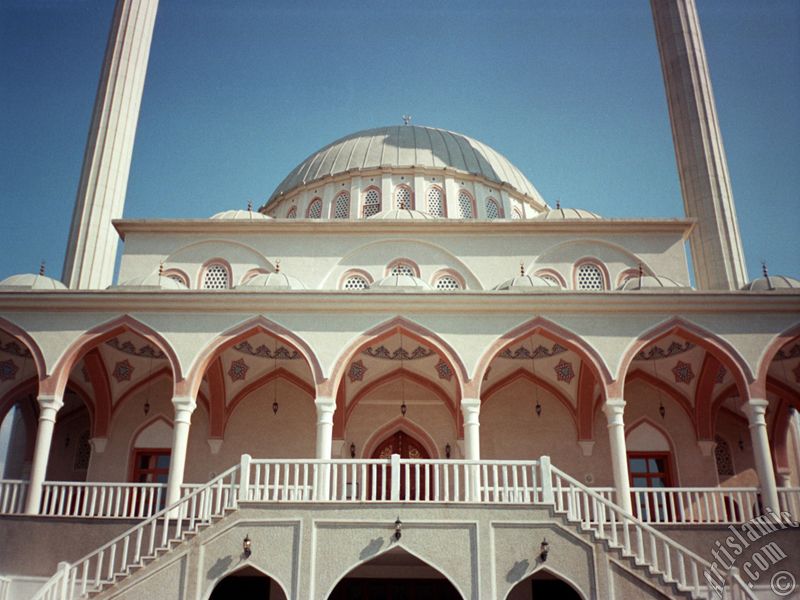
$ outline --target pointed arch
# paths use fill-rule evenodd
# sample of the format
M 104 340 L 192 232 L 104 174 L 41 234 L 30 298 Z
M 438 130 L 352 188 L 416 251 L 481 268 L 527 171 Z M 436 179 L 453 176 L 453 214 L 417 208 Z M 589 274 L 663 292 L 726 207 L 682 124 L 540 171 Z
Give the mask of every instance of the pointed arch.
M 129 389 L 124 392 L 113 406 L 111 410 L 111 416 L 112 422 L 115 417 L 119 409 L 132 397 L 141 390 L 155 384 L 159 379 L 166 378 L 171 378 L 171 374 L 168 367 L 162 367 L 162 368 L 132 385 Z
M 460 406 L 460 393 L 458 389 L 454 399 L 435 382 L 416 373 L 401 367 L 384 374 L 377 379 L 368 383 L 354 395 L 344 411 L 344 428 L 358 403 L 369 394 L 383 386 L 399 379 L 404 378 L 413 383 L 430 391 L 441 400 L 453 418 L 453 423 L 458 436 L 463 436 L 463 426 L 458 417 L 458 406 Z
M 698 436 L 697 427 L 695 420 L 695 412 L 688 398 L 664 381 L 649 373 L 640 369 L 636 369 L 627 374 L 627 379 L 633 381 L 641 381 L 668 396 L 683 409 L 689 419 L 693 423 L 695 430 L 695 435 Z
M 635 420 L 625 427 L 625 433 L 626 443 L 629 436 L 639 427 L 646 424 L 654 429 L 662 435 L 668 446 L 669 450 L 668 473 L 670 478 L 675 486 L 680 486 L 679 478 L 680 470 L 677 463 L 677 455 L 675 450 L 676 446 L 672 437 L 665 428 L 648 416 L 642 416 Z
M 478 392 L 482 386 L 486 372 L 491 363 L 501 351 L 522 339 L 539 334 L 563 345 L 568 349 L 574 352 L 582 359 L 582 363 L 588 365 L 597 382 L 601 384 L 605 396 L 605 386 L 613 381 L 611 373 L 600 353 L 577 334 L 543 317 L 539 316 L 515 327 L 494 340 L 484 352 L 477 364 L 472 382 Z
M 711 353 L 731 372 L 743 398 L 749 397 L 749 382 L 753 381 L 753 375 L 746 361 L 730 343 L 714 333 L 698 325 L 679 317 L 675 316 L 651 328 L 632 340 L 622 357 L 619 366 L 616 381 L 615 391 L 619 393 L 619 397 L 623 397 L 625 378 L 636 355 L 648 345 L 664 337 L 671 335 L 678 335 Z
M 333 396 L 339 388 L 345 374 L 347 366 L 358 353 L 370 343 L 374 343 L 401 332 L 411 338 L 436 350 L 449 365 L 457 378 L 459 390 L 463 390 L 467 379 L 465 366 L 460 356 L 453 347 L 436 333 L 424 326 L 401 316 L 396 316 L 373 327 L 355 337 L 336 358 L 331 369 L 331 374 L 324 387 L 324 395 Z
M 518 586 L 530 581 L 538 575 L 545 573 L 550 575 L 552 577 L 563 582 L 567 585 L 583 600 L 587 600 L 587 596 L 583 592 L 578 585 L 572 578 L 553 569 L 549 566 L 541 566 L 536 569 L 511 586 L 504 598 L 506 600 L 514 589 Z
M 157 331 L 143 322 L 127 314 L 124 314 L 94 327 L 79 335 L 64 351 L 53 369 L 52 384 L 53 389 L 48 391 L 56 395 L 63 395 L 69 375 L 77 362 L 93 348 L 125 331 L 130 331 L 142 337 L 155 346 L 165 354 L 171 369 L 175 387 L 182 379 L 182 372 L 180 362 L 170 343 Z
M 0 424 L 2 423 L 6 415 L 18 402 L 25 394 L 33 396 L 33 402 L 36 403 L 36 395 L 38 388 L 38 381 L 36 377 L 32 376 L 16 385 L 12 388 L 0 398 Z
M 197 354 L 192 365 L 187 372 L 185 389 L 180 391 L 192 397 L 196 397 L 204 375 L 210 363 L 225 350 L 255 334 L 261 332 L 276 338 L 285 344 L 297 350 L 304 358 L 309 367 L 314 385 L 318 387 L 324 380 L 318 359 L 308 343 L 295 333 L 262 315 L 259 315 L 248 319 L 218 334 L 205 345 Z
M 362 457 L 371 457 L 374 452 L 383 441 L 391 435 L 398 432 L 402 432 L 420 442 L 433 460 L 439 458 L 439 452 L 434 439 L 431 436 L 423 427 L 407 417 L 399 416 L 386 423 L 374 431 L 364 443 Z
M 462 599 L 468 598 L 463 591 L 451 576 L 444 570 L 438 566 L 432 561 L 409 549 L 405 542 L 399 541 L 382 550 L 366 558 L 360 559 L 347 568 L 342 575 L 335 580 L 333 584 L 326 592 L 323 597 L 329 598 L 338 585 L 352 572 L 359 567 L 372 561 L 389 552 L 394 552 L 403 551 L 437 572 L 455 589 Z
M 91 424 L 92 437 L 107 437 L 113 412 L 111 389 L 107 371 L 100 353 L 95 346 L 85 354 L 84 360 L 93 394 L 95 407 L 94 414 Z
M 48 372 L 46 363 L 41 349 L 31 335 L 26 332 L 23 328 L 0 316 L 0 330 L 15 338 L 21 342 L 31 354 L 36 368 L 38 380 L 41 381 L 47 377 Z
M 208 587 L 202 596 L 204 600 L 209 600 L 217 586 L 226 578 L 240 571 L 254 571 L 261 574 L 277 584 L 286 599 L 294 597 L 288 593 L 286 585 L 279 579 L 255 564 L 249 558 L 241 562 L 231 562 L 232 566 L 218 577 L 210 582 Z
M 540 387 L 553 396 L 563 404 L 572 418 L 577 432 L 578 428 L 578 422 L 575 408 L 565 394 L 553 384 L 532 373 L 521 367 L 507 375 L 492 385 L 482 394 L 481 399 L 482 405 L 489 401 L 496 393 L 520 380 L 524 380 Z
M 757 375 L 754 387 L 754 394 L 760 397 L 765 397 L 767 382 L 767 376 L 769 368 L 779 350 L 784 346 L 794 340 L 800 340 L 800 322 L 788 328 L 774 337 L 761 354 L 756 371 Z

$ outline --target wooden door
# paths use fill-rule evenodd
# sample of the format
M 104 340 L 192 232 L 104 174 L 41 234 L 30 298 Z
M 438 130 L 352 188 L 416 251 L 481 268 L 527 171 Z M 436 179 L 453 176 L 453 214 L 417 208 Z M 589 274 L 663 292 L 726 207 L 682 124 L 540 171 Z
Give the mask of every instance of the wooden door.
M 393 454 L 397 454 L 404 459 L 430 459 L 429 455 L 423 446 L 415 439 L 402 431 L 397 431 L 379 444 L 373 454 L 372 458 L 388 459 Z M 406 476 L 402 476 L 400 482 L 400 500 L 408 499 L 412 500 L 417 498 L 417 486 L 413 468 L 409 470 L 409 477 L 408 490 L 406 490 Z M 424 497 L 426 483 L 420 475 L 419 488 L 419 499 Z M 379 471 L 376 488 L 381 491 L 381 476 Z M 391 480 L 389 480 L 386 490 L 387 499 L 391 486 Z M 405 468 L 402 468 L 403 474 L 405 474 Z

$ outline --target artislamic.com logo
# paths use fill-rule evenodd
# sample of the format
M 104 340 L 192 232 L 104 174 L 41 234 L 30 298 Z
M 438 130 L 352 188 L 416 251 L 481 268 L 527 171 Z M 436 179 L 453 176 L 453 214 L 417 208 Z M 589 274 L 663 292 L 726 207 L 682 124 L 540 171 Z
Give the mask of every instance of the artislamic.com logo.
M 767 541 L 762 539 L 779 530 L 799 527 L 800 523 L 794 520 L 788 512 L 776 512 L 767 507 L 764 515 L 755 518 L 739 526 L 731 525 L 727 529 L 733 534 L 716 541 L 711 553 L 714 559 L 710 567 L 703 572 L 712 597 L 722 598 L 727 574 L 732 568 L 737 567 L 741 570 L 743 579 L 751 589 L 772 567 L 788 557 L 776 541 Z M 794 591 L 796 584 L 794 576 L 789 571 L 778 571 L 772 575 L 770 582 L 771 589 L 777 596 L 787 596 Z

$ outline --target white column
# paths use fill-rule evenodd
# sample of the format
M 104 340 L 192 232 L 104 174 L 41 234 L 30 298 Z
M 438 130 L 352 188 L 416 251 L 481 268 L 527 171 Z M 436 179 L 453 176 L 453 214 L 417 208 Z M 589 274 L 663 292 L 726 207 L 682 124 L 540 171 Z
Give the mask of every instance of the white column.
M 607 422 L 610 444 L 613 476 L 616 494 L 616 504 L 626 511 L 632 513 L 631 497 L 623 416 L 626 402 L 622 399 L 608 398 L 602 408 L 607 417 Z
M 768 401 L 764 399 L 753 398 L 743 406 L 743 412 L 747 415 L 756 469 L 760 483 L 763 508 L 770 508 L 778 513 L 779 509 L 778 493 L 769 444 L 765 416 Z
M 39 415 L 35 445 L 25 509 L 25 513 L 30 515 L 39 514 L 42 491 L 47 469 L 49 456 L 57 413 L 63 405 L 62 397 L 41 395 L 38 399 L 39 409 Z
M 333 415 L 336 409 L 335 400 L 329 397 L 317 397 L 315 401 L 317 417 L 316 426 L 316 459 L 331 459 L 332 455 Z
M 190 427 L 191 416 L 196 407 L 196 401 L 190 397 L 174 397 L 172 401 L 175 411 L 172 446 L 168 479 L 166 503 L 168 506 L 178 501 L 181 496 L 181 487 L 183 483 Z
M 701 290 L 713 289 L 738 290 L 747 282 L 745 263 L 726 160 L 696 8 L 694 0 L 651 0 L 651 4 L 665 85 L 679 177 L 686 215 L 698 220 L 689 238 L 697 286 Z
M 122 217 L 134 141 L 157 8 L 159 0 L 117 0 L 94 107 L 64 262 L 63 281 L 70 289 L 104 289 L 112 283 L 118 239 L 112 220 Z
M 479 431 L 480 399 L 474 398 L 464 398 L 461 402 L 461 406 L 464 422 L 465 458 L 468 460 L 480 460 L 480 442 Z

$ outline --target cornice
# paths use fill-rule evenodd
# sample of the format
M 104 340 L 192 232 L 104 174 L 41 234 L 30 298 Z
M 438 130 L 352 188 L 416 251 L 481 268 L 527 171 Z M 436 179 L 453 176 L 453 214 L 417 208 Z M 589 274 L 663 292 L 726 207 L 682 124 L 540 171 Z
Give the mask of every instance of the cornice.
M 190 314 L 221 312 L 244 313 L 386 313 L 472 313 L 601 314 L 662 313 L 673 314 L 743 314 L 796 313 L 800 319 L 800 292 L 699 292 L 690 290 L 666 292 L 537 292 L 525 293 L 485 291 L 447 293 L 437 292 L 386 292 L 378 291 L 356 292 L 309 290 L 258 292 L 231 290 L 227 291 L 70 291 L 0 292 L 0 313 L 27 312 L 168 312 Z

